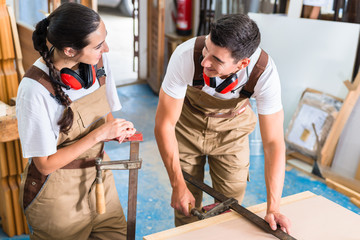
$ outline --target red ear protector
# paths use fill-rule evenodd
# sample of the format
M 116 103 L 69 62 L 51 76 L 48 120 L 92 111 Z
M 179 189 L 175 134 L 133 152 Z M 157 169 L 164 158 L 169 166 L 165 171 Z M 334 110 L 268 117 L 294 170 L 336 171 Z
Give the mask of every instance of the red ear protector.
M 95 82 L 96 78 L 95 67 L 89 64 L 80 63 L 79 66 L 79 74 L 78 74 L 74 71 L 72 69 L 66 68 L 61 69 L 60 74 L 62 83 L 60 83 L 61 85 L 69 90 L 71 88 L 77 90 L 83 88 L 87 89 L 92 86 Z
M 237 85 L 238 83 L 238 79 L 236 74 L 232 74 L 228 77 L 218 86 L 216 86 L 216 78 L 212 77 L 208 77 L 205 73 L 203 73 L 203 77 L 205 84 L 213 88 L 215 88 L 215 91 L 222 94 L 228 93 L 228 92 L 233 90 Z

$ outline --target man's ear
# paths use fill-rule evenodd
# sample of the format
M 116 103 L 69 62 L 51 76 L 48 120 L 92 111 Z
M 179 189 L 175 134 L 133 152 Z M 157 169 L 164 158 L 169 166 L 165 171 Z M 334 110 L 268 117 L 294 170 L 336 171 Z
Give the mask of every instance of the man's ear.
M 241 60 L 237 63 L 237 67 L 239 71 L 240 70 L 247 67 L 249 65 L 250 61 L 250 60 L 249 58 L 245 58 Z
M 70 58 L 74 57 L 76 55 L 77 51 L 70 47 L 65 47 L 64 50 L 63 49 L 65 55 Z

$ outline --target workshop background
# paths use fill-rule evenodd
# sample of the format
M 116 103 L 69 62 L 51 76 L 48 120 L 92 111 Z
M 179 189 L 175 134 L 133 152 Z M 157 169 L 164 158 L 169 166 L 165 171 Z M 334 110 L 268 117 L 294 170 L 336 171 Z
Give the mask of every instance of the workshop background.
M 123 109 L 113 115 L 132 121 L 138 131 L 142 132 L 144 140 L 140 144 L 140 156 L 144 163 L 139 171 L 136 228 L 136 239 L 174 227 L 173 210 L 170 206 L 171 187 L 155 141 L 153 130 L 159 91 L 169 58 L 177 45 L 192 37 L 207 33 L 211 21 L 226 13 L 246 13 L 258 23 L 262 36 L 261 46 L 273 57 L 280 75 L 285 116 L 284 128 L 287 147 L 287 164 L 283 197 L 306 191 L 321 195 L 360 216 L 360 149 L 357 137 L 360 133 L 357 121 L 360 110 L 359 64 L 360 2 L 356 0 L 328 0 L 322 7 L 305 6 L 301 0 L 212 1 L 200 0 L 187 1 L 143 0 L 136 1 L 116 0 L 78 0 L 78 2 L 97 10 L 104 21 L 108 32 L 107 42 L 111 50 L 108 54 Z M 21 172 L 27 159 L 22 159 L 14 114 L 17 87 L 23 73 L 38 57 L 32 47 L 31 35 L 35 24 L 64 1 L 56 0 L 0 0 L 0 182 L 0 239 L 29 239 L 26 221 L 18 204 L 18 186 Z M 250 136 L 250 178 L 243 203 L 246 208 L 266 201 L 266 191 L 264 177 L 264 160 L 259 125 Z M 128 184 L 128 170 L 114 170 L 115 182 L 124 211 L 127 216 Z M 107 142 L 105 150 L 113 160 L 129 159 L 129 143 L 118 144 L 114 142 Z M 191 21 L 185 28 L 176 27 L 178 9 L 175 4 L 190 2 L 190 12 L 184 21 Z M 204 206 L 213 203 L 213 199 L 204 193 Z M 211 184 L 208 168 L 206 164 L 205 182 Z M 316 166 L 320 168 L 325 179 L 319 177 Z M 256 112 L 256 102 L 251 98 L 252 107 Z M 311 122 L 320 123 L 314 130 L 311 126 Z M 316 140 L 315 130 L 319 137 L 319 144 Z M 190 35 L 182 35 L 190 31 Z

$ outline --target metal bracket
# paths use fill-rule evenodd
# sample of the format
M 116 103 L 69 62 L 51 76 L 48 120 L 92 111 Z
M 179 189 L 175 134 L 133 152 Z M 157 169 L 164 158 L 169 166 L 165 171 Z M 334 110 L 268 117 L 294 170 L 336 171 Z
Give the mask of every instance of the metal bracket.
M 96 158 L 95 162 L 97 170 L 125 170 L 136 169 L 140 169 L 142 164 L 142 160 L 141 158 L 137 160 L 134 161 L 128 160 L 108 161 L 104 162 L 100 159 L 102 158 Z
M 198 217 L 200 220 L 215 216 L 224 212 L 230 209 L 230 206 L 234 203 L 238 203 L 238 201 L 237 200 L 233 198 L 230 198 L 225 201 L 220 203 L 210 210 L 204 213 L 202 213 L 198 210 L 195 208 L 194 207 L 191 211 L 191 214 Z

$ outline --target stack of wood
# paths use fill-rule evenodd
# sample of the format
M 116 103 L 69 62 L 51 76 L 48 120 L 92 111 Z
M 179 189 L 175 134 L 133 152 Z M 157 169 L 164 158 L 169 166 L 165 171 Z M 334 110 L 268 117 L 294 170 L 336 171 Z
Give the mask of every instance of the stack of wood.
M 12 9 L 6 6 L 6 0 L 0 0 L 0 133 L 0 214 L 3 231 L 10 236 L 19 235 L 25 233 L 29 233 L 25 217 L 19 203 L 19 187 L 22 173 L 26 164 L 27 160 L 22 157 L 21 148 L 19 138 L 15 113 L 15 106 L 10 106 L 10 104 L 14 105 L 14 100 L 16 96 L 19 82 L 24 73 L 22 65 L 20 45 L 16 27 L 16 23 Z
M 319 152 L 317 157 L 313 158 L 306 156 L 300 152 L 292 151 L 288 151 L 287 156 L 288 164 L 307 172 L 311 172 L 315 166 L 314 162 L 316 160 L 327 185 L 349 197 L 352 202 L 360 208 L 360 154 L 358 138 L 360 131 L 358 125 L 358 121 L 360 106 L 360 71 L 352 83 L 348 80 L 344 82 L 348 90 L 348 94 L 344 100 L 339 112 L 336 115 L 326 139 L 322 147 L 316 151 Z M 298 162 L 293 161 L 294 159 L 303 160 L 301 161 L 314 166 L 312 170 Z
M 344 82 L 348 90 L 348 93 L 331 129 L 327 139 L 321 151 L 320 161 L 326 178 L 326 182 L 328 186 L 350 197 L 351 202 L 352 202 L 360 208 L 360 156 L 358 136 L 359 131 L 358 120 L 357 118 L 360 107 L 360 70 L 352 84 L 348 81 Z

